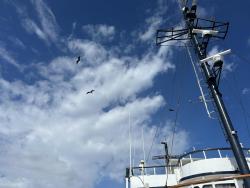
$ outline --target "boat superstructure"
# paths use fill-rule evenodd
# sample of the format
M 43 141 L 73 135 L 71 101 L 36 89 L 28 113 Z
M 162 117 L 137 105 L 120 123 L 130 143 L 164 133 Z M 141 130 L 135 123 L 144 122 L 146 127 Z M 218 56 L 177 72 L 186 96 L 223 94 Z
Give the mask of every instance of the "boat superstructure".
M 180 7 L 183 15 L 185 26 L 182 28 L 161 29 L 157 31 L 156 40 L 156 45 L 161 45 L 170 42 L 181 42 L 187 50 L 189 54 L 194 70 L 201 94 L 201 100 L 204 104 L 209 117 L 212 118 L 212 113 L 217 113 L 227 140 L 231 148 L 213 148 L 198 150 L 194 150 L 186 154 L 172 156 L 168 154 L 167 144 L 165 142 L 165 150 L 166 154 L 161 156 L 156 156 L 155 159 L 164 159 L 165 163 L 161 166 L 146 166 L 144 161 L 140 162 L 139 166 L 127 168 L 126 173 L 126 188 L 161 188 L 165 187 L 174 188 L 182 187 L 193 188 L 250 188 L 250 173 L 249 169 L 250 163 L 249 152 L 249 148 L 243 148 L 240 143 L 238 137 L 237 132 L 234 128 L 231 121 L 222 98 L 222 95 L 219 89 L 219 85 L 223 63 L 223 57 L 232 51 L 226 50 L 207 57 L 209 42 L 214 39 L 225 39 L 228 31 L 229 26 L 229 22 L 219 22 L 214 19 L 208 19 L 198 18 L 196 14 L 197 6 L 197 0 L 181 0 Z M 215 110 L 210 110 L 203 88 L 201 86 L 199 77 L 196 69 L 199 69 L 202 74 L 210 99 L 211 99 Z M 192 59 L 192 55 L 189 48 L 191 46 L 196 57 L 197 63 Z
M 148 187 L 149 188 L 159 188 L 168 187 L 175 188 L 179 187 L 202 188 L 243 188 L 243 178 L 249 177 L 249 175 L 241 175 L 236 162 L 233 156 L 230 148 L 209 148 L 207 149 L 199 150 L 195 150 L 185 154 L 176 156 L 169 156 L 168 160 L 168 164 L 160 166 L 144 166 L 144 161 L 141 161 L 140 165 L 136 167 L 132 167 L 131 169 L 127 168 L 126 181 L 127 187 L 134 188 Z M 247 157 L 250 148 L 243 148 L 243 149 Z M 250 159 L 248 156 L 246 159 L 250 167 Z

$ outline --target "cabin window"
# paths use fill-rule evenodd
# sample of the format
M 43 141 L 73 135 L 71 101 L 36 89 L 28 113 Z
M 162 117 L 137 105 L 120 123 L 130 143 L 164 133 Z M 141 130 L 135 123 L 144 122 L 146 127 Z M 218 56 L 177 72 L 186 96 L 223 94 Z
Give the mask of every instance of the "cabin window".
M 214 187 L 210 184 L 211 185 L 203 185 L 203 187 L 201 188 L 212 188 Z
M 229 183 L 231 184 L 216 184 L 215 187 L 218 188 L 236 188 L 235 184 L 233 183 Z

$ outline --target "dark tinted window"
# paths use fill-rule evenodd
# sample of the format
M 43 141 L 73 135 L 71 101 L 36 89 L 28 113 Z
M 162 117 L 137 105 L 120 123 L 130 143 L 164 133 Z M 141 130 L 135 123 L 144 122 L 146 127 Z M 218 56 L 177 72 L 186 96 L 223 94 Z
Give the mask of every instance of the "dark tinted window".
M 213 186 L 211 185 L 203 185 L 203 187 L 201 188 L 213 188 Z
M 218 184 L 214 186 L 217 188 L 236 188 L 235 184 L 233 183 L 229 183 L 231 184 Z

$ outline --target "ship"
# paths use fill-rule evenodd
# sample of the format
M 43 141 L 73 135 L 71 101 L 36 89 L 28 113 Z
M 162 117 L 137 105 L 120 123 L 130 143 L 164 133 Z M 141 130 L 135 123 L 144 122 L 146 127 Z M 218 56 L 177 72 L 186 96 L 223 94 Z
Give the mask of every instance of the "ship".
M 223 65 L 223 57 L 231 52 L 230 49 L 208 56 L 207 50 L 210 42 L 214 39 L 225 39 L 228 32 L 229 26 L 229 22 L 219 22 L 214 19 L 206 19 L 197 17 L 197 12 L 198 6 L 196 0 L 185 0 L 178 2 L 183 18 L 184 23 L 182 28 L 161 29 L 157 30 L 156 37 L 156 45 L 162 45 L 167 43 L 180 42 L 184 45 L 189 53 L 197 81 L 201 94 L 201 99 L 204 105 L 209 118 L 212 118 L 213 113 L 217 113 L 230 147 L 223 147 L 199 149 L 193 149 L 192 151 L 176 155 L 169 154 L 167 142 L 161 142 L 164 146 L 165 152 L 163 155 L 154 156 L 153 159 L 162 159 L 163 165 L 146 165 L 144 160 L 140 161 L 139 165 L 135 166 L 129 166 L 126 170 L 125 180 L 126 184 L 126 188 L 250 188 L 250 173 L 249 169 L 250 163 L 250 158 L 249 156 L 250 148 L 244 148 L 241 144 L 238 137 L 237 132 L 234 128 L 222 98 L 222 95 L 219 88 L 219 84 Z M 212 104 L 215 110 L 211 111 L 202 87 L 199 80 L 200 80 L 197 69 L 199 69 L 206 84 L 206 88 L 209 92 L 209 95 L 212 100 Z M 196 56 L 197 61 L 194 60 L 191 55 L 191 48 Z

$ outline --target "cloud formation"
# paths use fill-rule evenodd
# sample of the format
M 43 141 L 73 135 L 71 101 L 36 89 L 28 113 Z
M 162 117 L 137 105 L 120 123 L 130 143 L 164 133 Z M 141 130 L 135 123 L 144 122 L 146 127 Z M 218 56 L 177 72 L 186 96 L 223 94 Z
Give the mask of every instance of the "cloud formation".
M 249 88 L 245 88 L 243 89 L 242 90 L 242 95 L 245 95 L 249 93 L 250 89 Z
M 30 0 L 31 4 L 35 11 L 35 16 L 30 15 L 30 9 L 22 4 L 18 2 L 8 2 L 11 4 L 15 7 L 21 21 L 22 26 L 25 30 L 26 31 L 31 34 L 34 34 L 48 45 L 52 43 L 56 44 L 57 42 L 58 44 L 59 31 L 59 27 L 57 23 L 56 18 L 54 14 L 48 5 L 42 0 Z M 39 21 L 35 21 L 36 18 Z
M 83 32 L 89 35 L 92 39 L 92 40 L 97 41 L 109 41 L 113 39 L 115 34 L 115 27 L 113 26 L 103 24 L 93 25 L 88 24 L 83 26 L 82 27 Z
M 28 85 L 21 81 L 9 82 L 1 78 L 1 88 L 0 107 L 2 124 L 1 129 L 1 147 L 5 148 L 1 155 L 3 167 L 1 171 L 5 178 L 0 181 L 0 185 L 5 185 L 9 180 L 17 187 L 83 187 L 93 187 L 98 178 L 104 175 L 117 179 L 121 178 L 129 157 L 123 154 L 128 152 L 128 113 L 133 114 L 134 134 L 140 137 L 140 129 L 144 127 L 147 138 L 144 142 L 149 146 L 154 134 L 155 126 L 151 126 L 151 116 L 166 103 L 161 95 L 140 98 L 139 93 L 152 86 L 154 77 L 162 71 L 166 71 L 173 66 L 169 63 L 164 63 L 165 58 L 161 59 L 158 54 L 147 54 L 143 59 L 126 57 L 114 58 L 103 46 L 102 63 L 85 66 L 83 61 L 78 68 L 71 57 L 58 57 L 51 61 L 49 65 L 44 64 L 38 66 L 38 73 L 47 79 L 38 81 L 33 85 Z M 185 144 L 177 142 L 177 149 L 182 150 L 186 143 L 185 132 L 182 132 Z M 86 90 L 93 88 L 97 91 L 92 95 L 86 95 Z M 77 40 L 80 46 L 93 45 L 88 42 Z M 161 128 L 161 132 L 168 133 L 170 128 Z M 94 52 L 98 52 L 99 46 L 92 46 Z M 90 48 L 80 48 L 82 53 L 86 52 Z M 89 55 L 86 60 L 92 60 L 93 56 Z M 135 147 L 140 148 L 139 143 Z M 128 62 L 132 66 L 127 66 Z
M 156 30 L 160 28 L 160 26 L 163 22 L 163 16 L 166 11 L 167 11 L 168 7 L 167 8 L 167 3 L 161 0 L 158 0 L 157 3 L 158 3 L 157 10 L 149 17 L 145 20 L 145 26 L 143 27 L 143 31 L 140 31 L 139 34 L 139 39 L 143 42 L 152 41 L 152 39 L 154 39 L 156 31 Z M 152 9 L 151 11 L 153 11 Z
M 133 146 L 136 152 L 135 163 L 144 157 L 141 151 L 141 130 L 144 130 L 146 151 L 148 151 L 158 126 L 160 132 L 155 143 L 165 139 L 171 141 L 173 123 L 165 120 L 164 126 L 154 125 L 154 114 L 166 104 L 163 96 L 155 92 L 148 94 L 143 93 L 148 89 L 153 87 L 155 77 L 176 67 L 169 60 L 173 54 L 169 47 L 159 48 L 155 51 L 146 50 L 141 57 L 137 55 L 127 56 L 116 46 L 106 46 L 102 44 L 102 40 L 90 40 L 71 37 L 67 39 L 59 35 L 55 16 L 51 10 L 42 0 L 37 1 L 31 0 L 38 14 L 39 19 L 38 23 L 26 16 L 22 21 L 28 31 L 34 33 L 41 39 L 47 43 L 63 39 L 69 53 L 56 56 L 48 62 L 41 62 L 32 65 L 32 71 L 38 76 L 32 85 L 20 80 L 10 81 L 0 78 L 0 118 L 1 122 L 0 133 L 0 158 L 1 170 L 0 187 L 29 188 L 38 187 L 36 188 L 72 187 L 76 188 L 85 187 L 93 188 L 104 176 L 116 180 L 122 180 L 125 168 L 128 164 L 129 141 L 128 136 L 128 118 L 130 113 L 133 132 Z M 89 25 L 83 27 L 86 32 L 94 28 L 96 32 L 92 39 L 113 38 L 117 31 L 114 26 L 102 25 Z M 177 153 L 182 151 L 187 147 L 188 141 L 187 131 L 179 130 L 175 134 L 183 139 L 175 139 L 174 148 Z M 161 153 L 161 145 L 153 148 L 152 153 Z M 16 62 L 11 56 L 4 56 L 11 64 Z M 75 64 L 75 59 L 80 54 L 81 60 L 80 64 Z M 92 95 L 86 95 L 87 90 L 96 89 Z
M 0 58 L 16 67 L 20 69 L 20 66 L 17 61 L 13 55 L 13 54 L 10 53 L 4 46 L 0 44 Z

